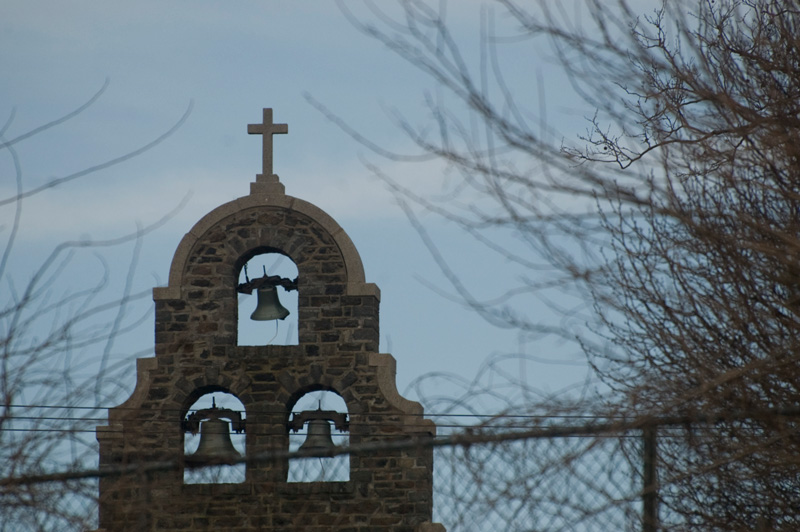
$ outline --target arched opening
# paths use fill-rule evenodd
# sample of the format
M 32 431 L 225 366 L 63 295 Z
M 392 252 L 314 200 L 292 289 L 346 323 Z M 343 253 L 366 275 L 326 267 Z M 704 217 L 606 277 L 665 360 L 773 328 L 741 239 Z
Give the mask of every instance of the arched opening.
M 289 462 L 288 482 L 327 482 L 348 481 L 350 477 L 350 459 L 348 454 L 329 457 L 293 458 Z M 300 398 L 291 409 L 292 413 L 290 417 L 296 419 L 303 413 L 307 414 L 322 411 L 334 411 L 346 418 L 347 412 L 347 407 L 342 397 L 334 392 L 321 390 L 307 393 Z M 304 424 L 298 431 L 290 430 L 289 443 L 289 451 L 296 451 L 309 441 L 309 437 L 327 439 L 324 435 L 320 436 L 320 432 L 310 428 L 312 421 Z M 330 440 L 335 446 L 349 446 L 349 432 L 337 430 L 334 422 L 330 421 Z
M 184 433 L 184 484 L 207 484 L 240 483 L 245 481 L 246 467 L 244 462 L 235 462 L 246 455 L 245 443 L 244 422 L 244 405 L 232 394 L 218 391 L 204 394 L 193 403 L 184 417 L 183 423 Z
M 284 254 L 271 251 L 266 251 L 252 257 L 244 264 L 239 273 L 238 316 L 238 346 L 287 345 L 298 345 L 298 291 L 290 285 L 297 279 L 298 270 L 293 261 Z M 282 315 L 276 310 L 282 307 L 289 312 L 284 318 L 276 317 Z

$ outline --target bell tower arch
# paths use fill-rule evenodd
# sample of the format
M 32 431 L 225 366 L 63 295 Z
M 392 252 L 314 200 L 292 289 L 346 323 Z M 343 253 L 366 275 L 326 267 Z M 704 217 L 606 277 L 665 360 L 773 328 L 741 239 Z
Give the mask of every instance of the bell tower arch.
M 262 172 L 251 185 L 249 194 L 214 209 L 192 227 L 179 244 L 171 263 L 168 286 L 155 288 L 155 357 L 137 360 L 137 385 L 128 401 L 109 411 L 109 424 L 97 428 L 101 467 L 109 472 L 100 481 L 100 528 L 107 531 L 144 530 L 174 531 L 193 530 L 281 531 L 359 529 L 417 532 L 445 530 L 431 522 L 433 467 L 432 446 L 423 444 L 435 436 L 435 425 L 423 417 L 422 405 L 402 398 L 395 388 L 395 359 L 378 351 L 380 290 L 366 281 L 363 263 L 352 241 L 338 223 L 318 207 L 289 195 L 273 170 L 272 135 L 289 132 L 286 124 L 273 124 L 271 109 L 264 109 L 262 124 L 249 124 L 248 133 L 263 135 Z M 238 296 L 270 288 L 297 290 L 297 345 L 238 345 Z M 290 434 L 312 425 L 316 440 L 299 454 L 308 457 L 327 450 L 326 428 L 346 432 L 351 450 L 347 481 L 289 483 Z M 184 456 L 184 433 L 203 433 L 203 424 L 212 421 L 216 444 L 223 424 L 244 433 L 246 456 L 231 452 L 214 455 L 213 449 L 228 447 L 205 443 L 199 456 Z M 239 273 L 250 258 L 266 252 L 284 254 L 298 267 L 296 280 L 255 272 L 242 284 Z M 245 463 L 244 482 L 187 484 L 183 480 L 186 467 L 203 467 L 206 461 L 219 465 Z M 314 390 L 328 390 L 343 399 L 347 412 L 328 411 L 322 408 L 291 412 L 301 395 Z M 234 395 L 244 408 L 241 413 L 210 408 L 186 411 L 199 397 L 217 389 Z

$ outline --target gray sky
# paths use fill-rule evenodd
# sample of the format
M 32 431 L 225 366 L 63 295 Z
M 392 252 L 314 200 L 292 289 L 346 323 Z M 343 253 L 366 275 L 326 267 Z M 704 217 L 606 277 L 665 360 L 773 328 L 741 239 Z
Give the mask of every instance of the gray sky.
M 193 102 L 192 114 L 177 132 L 155 148 L 131 160 L 24 201 L 22 229 L 10 268 L 19 285 L 57 241 L 79 238 L 105 239 L 154 222 L 188 197 L 188 202 L 173 219 L 145 240 L 134 283 L 141 288 L 165 284 L 172 255 L 183 234 L 210 209 L 249 192 L 249 184 L 260 171 L 260 137 L 247 135 L 247 124 L 260 122 L 262 107 L 273 107 L 276 122 L 289 124 L 289 134 L 275 137 L 274 168 L 290 195 L 310 201 L 335 218 L 349 234 L 361 254 L 368 280 L 381 288 L 381 349 L 398 359 L 398 388 L 402 391 L 415 378 L 427 372 L 450 371 L 471 380 L 488 354 L 517 351 L 516 333 L 492 328 L 478 317 L 426 287 L 419 279 L 446 287 L 443 277 L 383 184 L 364 165 L 364 160 L 376 163 L 403 184 L 422 194 L 435 193 L 446 172 L 440 164 L 402 165 L 382 160 L 353 141 L 305 100 L 308 93 L 373 141 L 401 152 L 413 151 L 410 142 L 391 123 L 394 109 L 414 123 L 425 123 L 424 91 L 434 89 L 432 82 L 374 41 L 355 30 L 333 2 L 211 1 L 3 0 L 0 9 L 0 125 L 16 112 L 5 138 L 14 137 L 77 108 L 109 80 L 109 86 L 99 100 L 80 115 L 17 146 L 26 189 L 140 148 L 170 128 Z M 507 59 L 515 76 L 532 88 L 531 107 L 538 107 L 536 97 L 548 97 L 549 119 L 571 138 L 582 130 L 581 111 L 571 105 L 568 86 L 547 61 L 545 52 L 532 46 Z M 498 274 L 458 232 L 429 218 L 423 218 L 442 239 L 442 250 L 450 260 L 463 262 L 467 277 L 481 284 Z M 479 0 L 460 0 L 449 7 L 449 18 L 468 51 L 476 49 Z M 537 387 L 553 391 L 575 378 L 575 371 L 559 365 L 533 363 L 522 369 Z M 113 348 L 120 357 L 152 344 L 152 321 L 149 317 L 136 335 L 121 339 Z M 0 152 L 0 190 L 4 198 L 14 191 L 14 172 L 9 155 Z M 132 247 L 115 249 L 107 256 L 119 284 L 132 254 Z M 544 343 L 527 349 L 544 358 L 556 355 L 553 344 Z M 81 267 L 78 275 L 98 275 L 96 266 Z M 369 16 L 362 4 L 349 4 L 357 15 Z M 9 210 L 3 210 L 2 224 L 10 223 Z M 7 224 L 0 237 L 7 238 Z

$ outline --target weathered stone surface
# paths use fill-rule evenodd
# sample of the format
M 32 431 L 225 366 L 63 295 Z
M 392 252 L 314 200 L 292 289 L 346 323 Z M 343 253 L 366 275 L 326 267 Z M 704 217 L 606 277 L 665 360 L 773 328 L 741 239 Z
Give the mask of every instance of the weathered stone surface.
M 403 532 L 444 530 L 430 523 L 432 507 L 432 450 L 428 447 L 383 451 L 352 457 L 349 482 L 287 484 L 287 459 L 249 460 L 243 484 L 183 484 L 183 434 L 181 423 L 191 405 L 204 394 L 220 390 L 236 395 L 244 406 L 247 423 L 246 444 L 248 458 L 289 448 L 287 421 L 295 402 L 309 391 L 324 389 L 340 394 L 349 409 L 351 444 L 432 437 L 436 428 L 422 417 L 422 406 L 400 397 L 394 385 L 395 361 L 390 355 L 379 354 L 379 290 L 365 281 L 362 263 L 349 237 L 327 214 L 306 202 L 283 195 L 283 186 L 275 180 L 251 186 L 251 195 L 222 206 L 205 216 L 183 239 L 173 259 L 168 286 L 153 290 L 156 307 L 155 357 L 138 361 L 136 388 L 127 402 L 109 411 L 109 426 L 97 427 L 101 467 L 111 469 L 133 465 L 131 470 L 100 479 L 100 527 L 110 531 L 227 530 L 231 531 L 384 530 Z M 284 253 L 298 268 L 298 346 L 237 346 L 236 335 L 238 319 L 235 288 L 241 268 L 251 257 L 264 252 Z M 158 461 L 173 462 L 177 467 L 136 469 Z

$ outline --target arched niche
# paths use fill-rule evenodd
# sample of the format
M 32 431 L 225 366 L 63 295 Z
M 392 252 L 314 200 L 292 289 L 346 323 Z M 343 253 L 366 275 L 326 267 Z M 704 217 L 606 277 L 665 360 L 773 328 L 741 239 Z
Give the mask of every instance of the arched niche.
M 342 348 L 348 351 L 377 351 L 379 334 L 378 309 L 380 293 L 375 284 L 365 283 L 362 262 L 348 236 L 328 215 L 308 203 L 286 196 L 264 198 L 247 196 L 215 209 L 195 225 L 178 246 L 170 269 L 169 286 L 154 289 L 157 320 L 156 355 L 182 352 L 188 345 L 205 342 L 211 345 L 246 345 L 238 341 L 239 315 L 237 286 L 244 263 L 264 250 L 281 253 L 291 258 L 298 270 L 298 304 L 297 343 L 313 356 Z M 284 341 L 287 335 L 279 330 L 276 340 Z M 273 332 L 262 342 L 256 342 L 262 346 L 272 337 Z M 362 330 L 356 337 L 352 329 Z
M 311 221 L 313 233 L 330 239 L 337 253 L 343 260 L 349 295 L 374 295 L 379 297 L 379 291 L 374 284 L 365 283 L 363 263 L 355 247 L 347 234 L 327 213 L 307 202 L 290 196 L 276 195 L 268 197 L 249 195 L 225 204 L 208 213 L 184 236 L 175 252 L 170 268 L 168 288 L 188 285 L 185 278 L 191 269 L 191 262 L 196 256 L 198 244 L 208 238 L 218 241 L 214 236 L 217 232 L 225 239 L 240 238 L 245 247 L 250 241 L 259 241 L 261 245 L 282 248 L 289 254 L 293 254 L 293 250 L 303 248 L 305 243 L 302 239 L 293 240 L 291 236 L 299 224 Z M 271 213 L 278 216 L 286 216 L 286 226 L 270 226 L 271 221 L 261 222 L 258 217 L 263 213 Z M 245 236 L 238 237 L 248 216 L 263 227 L 263 231 L 255 231 Z M 278 238 L 281 229 L 287 229 L 288 238 Z M 237 246 L 233 245 L 232 250 L 235 254 Z M 280 239 L 285 245 L 277 244 Z
M 279 285 L 274 288 L 280 303 L 290 313 L 285 318 L 266 321 L 259 321 L 250 319 L 258 304 L 257 290 L 253 290 L 250 294 L 238 292 L 237 344 L 241 346 L 298 345 L 298 290 L 287 289 Z M 259 247 L 243 255 L 237 262 L 239 273 L 237 286 L 245 286 L 250 282 L 265 276 L 276 277 L 292 281 L 298 279 L 298 268 L 289 256 L 275 248 Z
M 346 454 L 330 457 L 294 458 L 289 461 L 287 481 L 291 483 L 330 482 L 341 482 L 350 480 L 350 457 Z M 305 411 L 334 411 L 341 414 L 348 414 L 347 406 L 343 398 L 333 390 L 321 388 L 317 386 L 296 394 L 288 406 L 289 418 Z M 307 423 L 299 432 L 289 431 L 289 451 L 297 451 L 307 439 L 309 430 Z M 347 447 L 350 441 L 349 432 L 342 432 L 336 429 L 333 423 L 330 423 L 331 431 L 331 439 L 336 446 Z
M 244 462 L 232 464 L 204 465 L 196 460 L 198 448 L 202 438 L 214 437 L 209 435 L 203 435 L 203 420 L 199 424 L 199 432 L 195 434 L 185 431 L 187 424 L 185 420 L 195 413 L 212 410 L 224 411 L 229 410 L 240 413 L 242 418 L 246 419 L 244 404 L 234 395 L 218 389 L 210 388 L 206 390 L 198 390 L 191 396 L 194 400 L 188 409 L 184 410 L 182 426 L 184 430 L 184 463 L 183 484 L 234 484 L 244 482 L 246 477 L 246 466 Z M 238 455 L 242 457 L 246 455 L 245 431 L 236 432 L 230 422 L 226 422 L 230 441 Z M 196 463 L 201 464 L 200 467 L 190 467 Z

